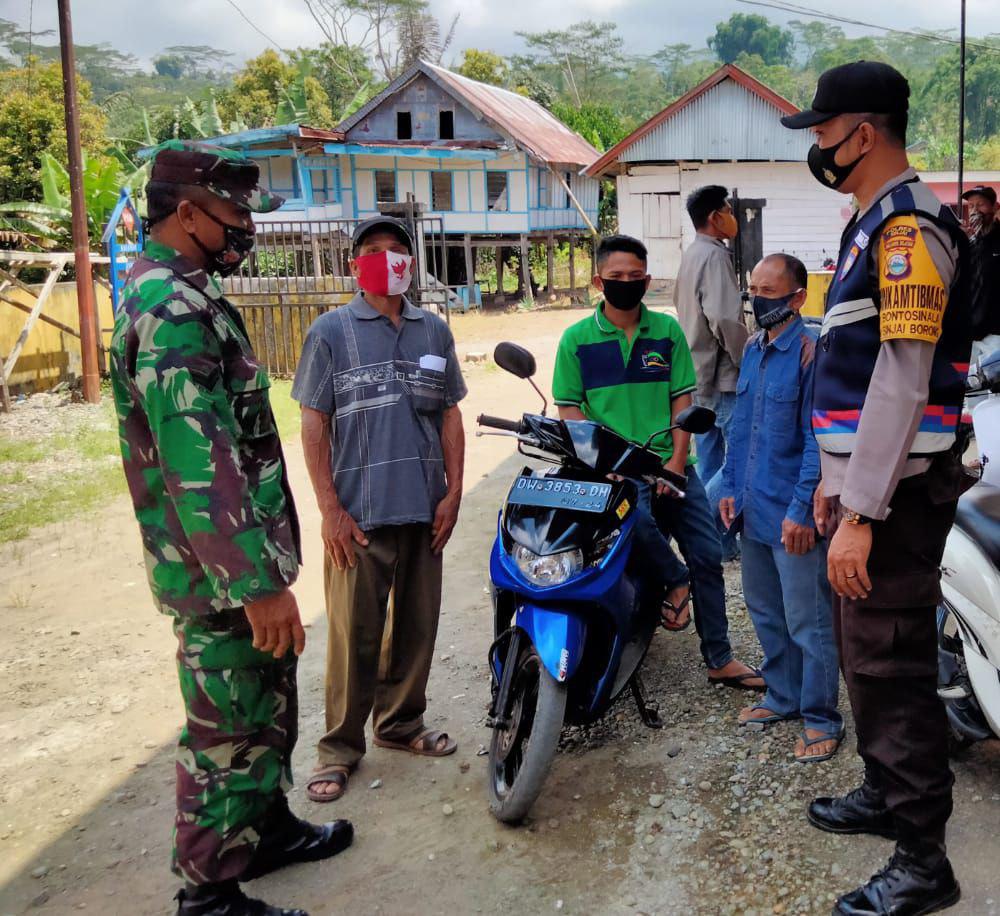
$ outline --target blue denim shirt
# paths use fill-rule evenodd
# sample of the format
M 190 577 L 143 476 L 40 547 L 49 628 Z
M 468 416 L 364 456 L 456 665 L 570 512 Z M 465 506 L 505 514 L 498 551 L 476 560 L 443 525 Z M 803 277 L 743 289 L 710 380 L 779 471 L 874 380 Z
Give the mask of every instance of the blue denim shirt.
M 768 544 L 780 545 L 782 521 L 787 518 L 798 524 L 813 524 L 812 497 L 820 478 L 819 452 L 811 423 L 814 366 L 813 355 L 818 334 L 797 317 L 770 343 L 763 331 L 751 338 L 745 349 L 737 387 L 737 399 L 723 472 L 721 497 L 735 497 L 736 519 L 745 537 Z

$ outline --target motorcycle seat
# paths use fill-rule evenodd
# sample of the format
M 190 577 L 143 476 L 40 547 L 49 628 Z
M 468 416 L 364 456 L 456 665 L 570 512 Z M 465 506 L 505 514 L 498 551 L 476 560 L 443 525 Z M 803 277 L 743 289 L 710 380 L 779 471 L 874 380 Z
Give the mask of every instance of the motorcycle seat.
M 973 487 L 959 499 L 955 525 L 981 548 L 994 565 L 1000 567 L 1000 487 L 980 483 Z

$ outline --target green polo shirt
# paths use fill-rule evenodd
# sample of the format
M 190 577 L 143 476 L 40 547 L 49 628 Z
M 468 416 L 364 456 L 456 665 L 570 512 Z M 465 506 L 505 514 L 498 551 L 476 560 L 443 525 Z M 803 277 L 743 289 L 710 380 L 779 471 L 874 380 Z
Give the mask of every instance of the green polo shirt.
M 569 327 L 563 334 L 557 353 L 553 382 L 553 394 L 556 405 L 578 407 L 588 419 L 605 425 L 630 441 L 642 443 L 652 434 L 671 425 L 671 401 L 696 389 L 696 377 L 691 353 L 679 323 L 669 315 L 650 311 L 642 304 L 639 326 L 630 343 L 623 331 L 610 323 L 604 315 L 602 304 L 587 318 Z M 650 447 L 667 462 L 673 454 L 672 436 L 667 434 L 655 437 Z M 695 462 L 689 455 L 688 464 Z

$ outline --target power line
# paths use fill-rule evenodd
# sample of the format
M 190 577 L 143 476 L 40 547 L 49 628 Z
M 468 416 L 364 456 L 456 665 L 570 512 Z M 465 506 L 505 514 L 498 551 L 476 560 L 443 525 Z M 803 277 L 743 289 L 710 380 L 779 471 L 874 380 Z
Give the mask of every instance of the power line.
M 935 33 L 917 31 L 885 26 L 833 14 L 781 0 L 737 0 L 743 4 L 774 9 L 808 17 L 827 20 L 876 30 L 959 46 L 961 43 L 959 39 Z M 967 47 L 987 52 L 1000 53 L 1000 47 L 967 41 Z
M 254 30 L 279 51 L 283 51 L 280 45 L 272 39 L 254 23 L 234 0 L 226 0 L 237 12 Z

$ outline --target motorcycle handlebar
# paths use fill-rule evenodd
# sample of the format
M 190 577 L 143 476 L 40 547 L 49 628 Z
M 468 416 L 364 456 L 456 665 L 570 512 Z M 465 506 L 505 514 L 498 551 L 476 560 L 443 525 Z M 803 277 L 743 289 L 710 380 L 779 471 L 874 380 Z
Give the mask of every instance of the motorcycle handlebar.
M 499 429 L 516 433 L 520 433 L 522 429 L 522 421 L 517 421 L 504 419 L 483 414 L 477 418 L 478 425 Z

